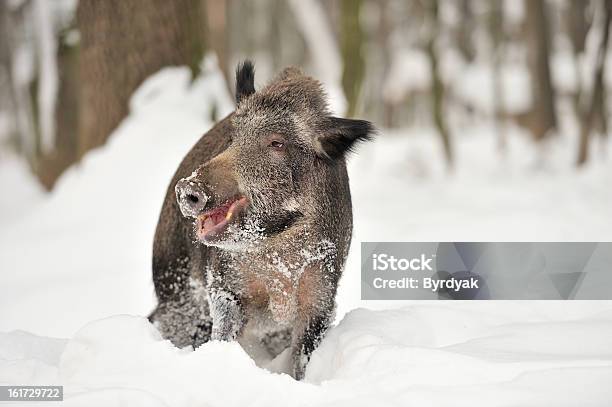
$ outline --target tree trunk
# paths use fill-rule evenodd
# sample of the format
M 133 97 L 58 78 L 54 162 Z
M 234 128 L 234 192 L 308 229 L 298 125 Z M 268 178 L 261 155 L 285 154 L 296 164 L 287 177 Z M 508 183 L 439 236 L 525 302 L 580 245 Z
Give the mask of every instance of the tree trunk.
M 583 80 L 580 57 L 584 53 L 588 31 L 590 27 L 590 22 L 587 18 L 587 10 L 590 2 L 574 0 L 569 2 L 569 6 L 566 11 L 567 30 L 572 46 L 574 61 L 574 67 L 576 82 L 576 88 L 572 95 L 576 116 L 580 119 L 582 116 L 584 108 L 581 103 L 583 103 Z
M 206 4 L 206 12 L 208 32 L 207 34 L 209 46 L 215 52 L 218 61 L 219 67 L 225 78 L 228 85 L 233 83 L 233 72 L 229 69 L 228 46 L 228 38 L 226 34 L 228 27 L 228 9 L 227 4 L 228 0 L 204 0 Z
M 582 53 L 585 48 L 585 43 L 589 28 L 589 24 L 587 20 L 586 11 L 589 5 L 589 2 L 584 0 L 570 0 L 567 12 L 567 17 L 568 33 L 573 49 L 576 54 Z
M 505 152 L 507 142 L 506 137 L 505 119 L 506 115 L 504 101 L 505 103 L 505 97 L 501 67 L 504 48 L 504 23 L 502 5 L 499 1 L 493 1 L 490 6 L 489 29 L 492 40 L 492 53 L 494 100 L 494 118 L 496 126 L 496 131 L 498 135 L 498 147 L 501 152 Z
M 529 35 L 528 39 L 529 65 L 531 73 L 532 92 L 531 131 L 535 140 L 540 141 L 556 128 L 556 116 L 554 94 L 551 78 L 549 59 L 550 53 L 550 42 L 548 20 L 545 0 L 530 0 L 525 2 L 527 15 L 526 22 Z
M 81 38 L 76 44 L 61 37 L 57 52 L 59 87 L 55 110 L 56 138 L 54 148 L 47 152 L 40 150 L 35 169 L 42 184 L 50 190 L 64 170 L 78 160 L 89 150 L 103 144 L 114 129 L 127 114 L 129 99 L 134 91 L 146 78 L 165 66 L 174 65 L 188 65 L 195 74 L 203 55 L 206 24 L 203 0 L 179 0 L 175 1 L 153 0 L 142 2 L 135 0 L 81 0 L 77 5 L 76 24 Z M 67 30 L 60 36 L 71 35 Z
M 112 131 L 126 115 L 130 96 L 143 80 L 163 67 L 170 65 L 188 65 L 195 74 L 204 51 L 204 6 L 200 0 L 152 0 L 145 2 L 134 0 L 80 0 L 77 10 L 77 23 L 81 37 L 79 65 L 80 87 L 79 144 L 78 153 L 79 157 L 90 149 L 103 144 Z
M 54 149 L 41 153 L 37 161 L 36 172 L 39 180 L 45 188 L 51 189 L 57 179 L 65 169 L 78 160 L 78 132 L 80 105 L 79 100 L 80 81 L 79 76 L 79 49 L 78 44 L 70 44 L 63 36 L 60 36 L 57 58 L 59 79 L 59 86 L 55 110 L 55 121 L 56 133 Z
M 343 63 L 342 86 L 348 102 L 347 116 L 351 117 L 355 115 L 359 96 L 365 72 L 365 62 L 362 53 L 362 46 L 364 39 L 363 32 L 360 21 L 361 0 L 341 0 L 341 27 L 340 34 L 341 50 Z
M 434 124 L 441 138 L 442 143 L 447 164 L 449 169 L 452 169 L 454 162 L 453 151 L 449 133 L 444 116 L 444 104 L 445 92 L 444 85 L 440 76 L 438 56 L 436 46 L 436 39 L 439 35 L 438 4 L 438 0 L 432 0 L 427 3 L 430 27 L 429 40 L 426 47 L 426 50 L 430 60 L 432 80 L 432 112 Z
M 390 69 L 392 57 L 392 51 L 390 43 L 390 39 L 392 31 L 392 23 L 389 17 L 389 0 L 378 0 L 379 12 L 379 16 L 378 27 L 376 33 L 376 42 L 379 61 L 377 69 L 382 74 L 376 75 L 378 90 L 377 99 L 370 103 L 380 104 L 381 109 L 377 109 L 379 115 L 382 116 L 382 122 L 385 127 L 390 128 L 394 127 L 394 104 L 385 98 L 382 91 Z
M 602 126 L 606 126 L 605 109 L 603 108 L 604 100 L 604 76 L 607 50 L 609 41 L 609 37 L 610 25 L 612 17 L 612 0 L 605 0 L 604 4 L 605 12 L 602 36 L 601 44 L 598 53 L 596 65 L 595 75 L 590 103 L 582 121 L 577 164 L 579 166 L 585 164 L 588 159 L 590 135 L 595 121 L 599 114 Z
M 474 17 L 471 0 L 460 0 L 456 6 L 457 7 L 461 17 L 458 29 L 457 30 L 457 45 L 466 62 L 473 62 L 476 54 L 472 37 L 476 24 L 476 20 Z M 491 7 L 501 7 L 498 0 L 493 0 Z
M 28 16 L 31 10 L 31 3 L 26 1 L 11 7 L 5 2 L 0 2 L 0 59 L 6 75 L 6 86 L 5 91 L 9 101 L 9 110 L 12 116 L 14 135 L 14 143 L 16 150 L 26 158 L 31 167 L 35 169 L 38 140 L 38 130 L 35 124 L 35 112 L 36 106 L 35 91 L 28 75 L 24 75 L 23 69 L 15 69 L 17 65 L 15 60 L 19 47 L 24 46 L 32 35 L 28 25 L 30 22 Z

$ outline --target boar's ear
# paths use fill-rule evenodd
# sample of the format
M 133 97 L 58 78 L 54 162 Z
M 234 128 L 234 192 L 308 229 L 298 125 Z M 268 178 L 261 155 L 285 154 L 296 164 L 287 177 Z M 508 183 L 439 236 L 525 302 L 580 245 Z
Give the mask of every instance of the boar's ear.
M 239 64 L 236 70 L 236 103 L 238 104 L 243 98 L 247 97 L 255 92 L 254 81 L 254 66 L 252 62 L 246 59 L 243 63 Z
M 352 151 L 358 142 L 367 141 L 371 139 L 375 131 L 373 126 L 369 121 L 332 117 L 328 117 L 325 122 L 322 130 L 315 142 L 318 155 L 324 158 L 333 159 L 341 157 L 350 151 Z

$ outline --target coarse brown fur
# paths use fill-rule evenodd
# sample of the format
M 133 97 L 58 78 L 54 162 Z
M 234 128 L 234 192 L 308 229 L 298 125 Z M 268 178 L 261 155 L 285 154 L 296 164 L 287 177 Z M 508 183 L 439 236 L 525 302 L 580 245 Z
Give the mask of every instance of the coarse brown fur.
M 352 226 L 351 199 L 344 155 L 358 142 L 369 139 L 373 129 L 369 122 L 332 117 L 327 107 L 326 97 L 319 82 L 303 74 L 297 68 L 286 68 L 274 81 L 255 92 L 253 66 L 248 61 L 237 69 L 236 99 L 238 108 L 202 137 L 181 163 L 168 188 L 155 236 L 153 259 L 153 276 L 159 304 L 150 317 L 162 334 L 178 346 L 198 346 L 209 339 L 238 340 L 251 355 L 261 355 L 261 346 L 273 358 L 285 347 L 290 346 L 292 354 L 291 374 L 299 380 L 303 377 L 308 360 L 333 319 L 334 299 L 351 240 Z M 213 221 L 211 213 L 222 213 L 229 222 Z M 256 338 L 257 344 L 246 345 L 246 337 Z

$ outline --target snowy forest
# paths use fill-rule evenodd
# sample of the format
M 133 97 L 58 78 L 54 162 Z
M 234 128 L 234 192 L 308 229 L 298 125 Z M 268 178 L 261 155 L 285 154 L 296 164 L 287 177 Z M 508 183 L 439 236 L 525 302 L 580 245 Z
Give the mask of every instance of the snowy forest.
M 439 153 L 451 170 L 457 160 L 456 139 L 474 123 L 489 123 L 498 148 L 495 154 L 503 155 L 507 140 L 517 128 L 530 135 L 535 150 L 548 140 L 564 134 L 574 146 L 573 159 L 566 164 L 581 166 L 605 150 L 610 110 L 606 98 L 612 79 L 607 75 L 611 2 L 606 0 L 460 1 L 428 0 L 241 1 L 227 0 L 80 1 L 9 0 L 0 2 L 0 142 L 3 150 L 9 149 L 26 158 L 31 169 L 46 188 L 51 189 L 59 176 L 91 149 L 102 145 L 128 112 L 129 97 L 144 79 L 164 66 L 188 65 L 194 77 L 199 73 L 204 55 L 213 55 L 231 93 L 233 72 L 237 62 L 249 57 L 255 61 L 259 78 L 269 78 L 287 64 L 301 66 L 325 84 L 339 114 L 367 118 L 383 128 L 431 127 L 439 141 Z M 220 109 L 212 105 L 208 114 L 218 120 Z
M 612 139 L 610 135 L 612 101 L 611 0 L 0 0 L 0 385 L 64 385 L 64 406 L 375 406 L 612 406 L 612 301 L 530 300 L 485 301 L 365 300 L 361 297 L 361 242 L 612 242 Z M 335 320 L 309 361 L 303 382 L 294 380 L 272 364 L 259 368 L 237 342 L 210 341 L 195 349 L 174 347 L 147 318 L 157 304 L 152 277 L 153 240 L 164 197 L 177 166 L 200 137 L 235 109 L 235 66 L 248 58 L 255 64 L 255 89 L 260 89 L 286 67 L 293 64 L 323 84 L 333 115 L 370 120 L 378 130 L 372 141 L 360 145 L 347 158 L 353 218 L 352 242 L 336 294 Z M 535 257 L 526 259 L 541 268 L 548 266 Z

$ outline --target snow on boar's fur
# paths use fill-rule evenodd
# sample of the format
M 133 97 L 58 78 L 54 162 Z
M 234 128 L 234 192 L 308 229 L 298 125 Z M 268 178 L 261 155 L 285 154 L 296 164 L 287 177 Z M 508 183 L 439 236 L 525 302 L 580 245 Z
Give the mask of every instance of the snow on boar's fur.
M 303 74 L 297 68 L 286 68 L 276 79 L 259 91 L 254 90 L 254 66 L 248 61 L 238 67 L 236 75 L 236 93 L 237 109 L 203 136 L 182 161 L 168 189 L 155 235 L 153 258 L 153 273 L 158 305 L 150 317 L 162 334 L 177 346 L 197 346 L 209 340 L 237 340 L 253 358 L 273 358 L 290 345 L 292 355 L 290 371 L 296 379 L 302 378 L 309 357 L 320 341 L 333 318 L 336 291 L 351 240 L 352 222 L 351 198 L 344 156 L 356 143 L 370 138 L 374 128 L 368 121 L 332 117 L 328 109 L 326 97 L 319 82 Z

